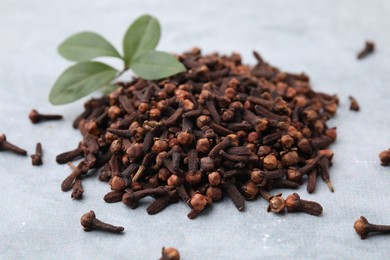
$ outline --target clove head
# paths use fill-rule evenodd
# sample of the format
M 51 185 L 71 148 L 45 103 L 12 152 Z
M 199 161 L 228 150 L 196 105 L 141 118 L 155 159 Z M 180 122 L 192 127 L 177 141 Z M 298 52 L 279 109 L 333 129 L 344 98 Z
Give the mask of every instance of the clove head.
M 200 212 L 201 211 L 205 208 L 209 201 L 208 200 L 207 196 L 205 196 L 199 193 L 196 193 L 189 201 L 189 203 L 193 209 Z
M 190 133 L 185 131 L 180 133 L 179 133 L 177 137 L 178 142 L 183 145 L 190 145 L 192 144 L 194 140 L 194 136 Z
M 381 164 L 384 166 L 386 166 L 390 164 L 390 149 L 383 151 L 379 154 L 380 161 L 381 159 Z
M 91 211 L 84 214 L 81 218 L 81 224 L 83 227 L 85 231 L 89 231 L 94 229 L 94 223 L 96 219 L 96 215 L 95 215 L 94 211 L 91 210 Z
M 33 109 L 29 114 L 29 118 L 33 124 L 34 124 L 38 123 L 41 119 L 41 117 L 37 110 Z
M 162 258 L 161 256 L 160 260 L 180 260 L 180 254 L 178 250 L 172 247 L 166 247 L 168 248 L 163 247 L 162 250 Z
M 269 201 L 268 212 L 272 212 L 277 213 L 283 212 L 286 206 L 286 203 L 281 193 L 274 196 L 270 197 Z
M 289 212 L 299 211 L 301 204 L 300 196 L 296 193 L 294 193 L 290 195 L 286 198 L 286 204 L 288 208 Z
M 258 189 L 255 183 L 251 181 L 247 181 L 246 184 L 241 187 L 242 192 L 244 196 L 247 200 L 253 200 L 257 197 L 258 191 Z
M 354 228 L 357 234 L 359 234 L 361 237 L 361 239 L 365 239 L 367 237 L 368 233 L 367 227 L 369 223 L 365 217 L 361 216 L 360 219 L 356 220 L 354 223 Z
M 31 155 L 32 160 L 32 164 L 35 166 L 43 165 L 42 164 L 42 160 L 41 156 L 34 154 L 35 155 Z

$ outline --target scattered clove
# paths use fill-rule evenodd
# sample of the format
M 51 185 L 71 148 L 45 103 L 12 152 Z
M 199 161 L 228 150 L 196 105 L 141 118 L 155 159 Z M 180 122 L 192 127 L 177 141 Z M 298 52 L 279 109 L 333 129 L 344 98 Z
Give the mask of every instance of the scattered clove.
M 42 165 L 42 148 L 41 143 L 37 143 L 36 148 L 35 154 L 34 154 L 30 156 L 32 159 L 32 165 L 37 166 Z
M 119 226 L 114 226 L 101 221 L 96 218 L 94 211 L 91 210 L 82 216 L 80 221 L 85 231 L 99 230 L 114 233 L 120 233 L 124 231 L 124 228 Z
M 357 56 L 357 59 L 362 59 L 369 55 L 370 54 L 372 54 L 374 52 L 375 46 L 374 42 L 368 41 L 366 41 L 364 48 L 364 49 L 359 52 Z
M 350 110 L 355 111 L 359 111 L 360 109 L 360 107 L 357 101 L 353 96 L 349 96 L 350 102 L 351 102 L 350 105 Z
M 36 110 L 34 109 L 30 112 L 29 117 L 29 118 L 33 124 L 36 124 L 45 121 L 61 120 L 64 117 L 61 115 L 51 115 L 41 114 Z
M 380 233 L 390 233 L 390 226 L 388 225 L 378 225 L 369 223 L 365 217 L 361 216 L 360 219 L 356 220 L 354 223 L 354 228 L 357 234 L 360 235 L 361 239 L 365 239 L 368 235 L 368 234 L 373 232 Z
M 16 146 L 12 144 L 7 141 L 6 136 L 5 134 L 0 134 L 0 151 L 9 151 L 14 153 L 17 154 L 26 156 L 27 155 L 27 151 Z
M 162 258 L 161 256 L 160 260 L 180 260 L 180 254 L 178 250 L 172 247 L 163 247 L 162 250 Z

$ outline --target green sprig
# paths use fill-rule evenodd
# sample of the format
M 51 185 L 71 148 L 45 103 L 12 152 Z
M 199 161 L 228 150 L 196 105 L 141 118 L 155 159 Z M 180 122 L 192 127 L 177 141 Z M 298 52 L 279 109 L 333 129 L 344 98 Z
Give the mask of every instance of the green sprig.
M 59 77 L 55 83 L 49 95 L 49 101 L 54 105 L 60 105 L 73 102 L 89 94 L 98 89 L 106 88 L 112 86 L 113 81 L 124 72 L 130 69 L 137 75 L 142 78 L 149 80 L 155 80 L 171 76 L 186 70 L 183 64 L 178 61 L 176 57 L 168 53 L 155 50 L 160 38 L 161 32 L 161 28 L 157 19 L 149 15 L 143 15 L 134 21 L 130 26 L 126 32 L 123 41 L 123 56 L 116 50 L 114 46 L 103 37 L 93 32 L 83 32 L 75 34 L 64 41 L 58 48 L 59 53 L 65 58 L 69 60 L 79 62 L 64 71 Z M 90 60 L 100 57 L 113 57 L 121 59 L 124 65 L 123 70 L 118 70 L 106 64 Z

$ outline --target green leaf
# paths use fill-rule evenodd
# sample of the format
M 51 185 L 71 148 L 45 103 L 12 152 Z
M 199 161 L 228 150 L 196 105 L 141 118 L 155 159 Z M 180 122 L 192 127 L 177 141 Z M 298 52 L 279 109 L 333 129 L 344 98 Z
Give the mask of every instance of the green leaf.
M 124 55 L 125 64 L 130 67 L 133 59 L 138 55 L 144 52 L 155 49 L 159 41 L 161 33 L 160 25 L 157 19 L 149 15 L 143 15 L 136 20 L 129 28 L 125 34 L 123 41 L 123 45 Z
M 131 68 L 137 75 L 145 79 L 150 80 L 160 79 L 166 77 L 174 75 L 181 72 L 186 71 L 186 69 L 183 64 L 178 61 L 176 57 L 172 55 L 165 52 L 157 51 L 152 50 L 146 53 L 139 55 L 133 62 Z
M 63 72 L 57 80 L 54 85 L 49 96 L 49 101 L 54 105 L 59 105 L 72 102 L 81 98 L 100 88 L 115 78 L 117 71 L 113 68 L 105 64 L 98 62 L 81 62 L 83 63 L 78 63 L 70 67 Z
M 74 61 L 86 61 L 94 58 L 101 57 L 109 56 L 121 58 L 120 54 L 117 51 L 107 40 L 98 34 L 91 32 L 81 32 L 70 37 L 63 42 L 58 48 L 59 53 L 65 58 Z
M 118 85 L 110 84 L 112 85 L 107 85 L 103 86 L 100 90 L 103 94 L 109 94 L 111 93 L 119 87 Z

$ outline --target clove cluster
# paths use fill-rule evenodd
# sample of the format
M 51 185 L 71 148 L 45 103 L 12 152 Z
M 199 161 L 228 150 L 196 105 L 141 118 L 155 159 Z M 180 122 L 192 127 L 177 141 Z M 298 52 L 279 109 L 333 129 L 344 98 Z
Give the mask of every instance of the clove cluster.
M 121 202 L 133 209 L 137 207 L 140 200 L 148 196 L 155 198 L 147 208 L 148 214 L 156 214 L 168 206 L 181 200 L 189 206 L 188 218 L 194 219 L 206 208 L 226 197 L 230 198 L 239 211 L 245 210 L 245 200 L 255 200 L 259 195 L 274 202 L 270 209 L 286 204 L 280 195 L 272 196 L 267 193 L 276 188 L 296 189 L 305 182 L 309 193 L 314 192 L 319 177 L 334 191 L 328 176 L 333 154 L 327 147 L 336 140 L 336 128 L 328 127 L 327 122 L 336 112 L 338 105 L 337 96 L 316 92 L 311 88 L 308 75 L 285 73 L 267 63 L 254 51 L 257 64 L 251 67 L 243 64 L 240 55 L 235 53 L 227 57 L 218 54 L 202 55 L 198 47 L 176 57 L 188 68 L 186 72 L 153 82 L 135 77 L 131 82 L 119 82 L 117 90 L 98 99 L 92 99 L 85 103 L 85 111 L 75 119 L 73 126 L 79 129 L 83 138 L 76 149 L 57 156 L 57 163 L 67 163 L 82 157 L 80 162 L 63 182 L 61 187 L 63 191 L 74 190 L 78 199 L 82 197 L 82 179 L 94 169 L 100 169 L 98 180 L 109 183 L 110 190 L 103 198 L 108 203 Z

